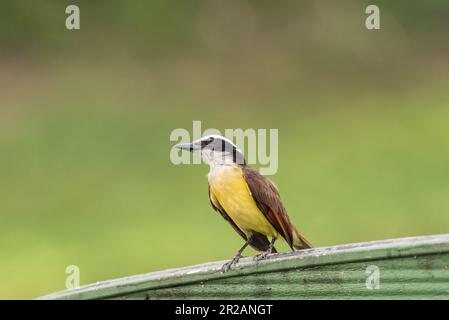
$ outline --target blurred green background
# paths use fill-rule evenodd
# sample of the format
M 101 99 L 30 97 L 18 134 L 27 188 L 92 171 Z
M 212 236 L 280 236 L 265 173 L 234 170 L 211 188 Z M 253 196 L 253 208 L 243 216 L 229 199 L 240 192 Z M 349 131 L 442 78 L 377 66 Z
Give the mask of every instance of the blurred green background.
M 174 166 L 169 159 L 171 130 L 178 128 L 192 129 L 192 120 L 201 120 L 204 128 L 279 128 L 279 171 L 271 179 L 277 183 L 289 214 L 306 237 L 316 246 L 449 232 L 449 2 L 445 0 L 417 1 L 177 1 L 169 0 L 135 1 L 63 1 L 1 0 L 0 11 L 0 298 L 31 298 L 65 288 L 66 265 L 80 266 L 82 284 L 140 273 L 230 258 L 241 244 L 241 240 L 211 207 L 207 198 L 206 165 Z M 381 9 L 381 30 L 370 31 L 365 28 L 365 7 L 375 2 Z M 65 30 L 65 6 L 77 3 L 81 12 L 81 30 Z

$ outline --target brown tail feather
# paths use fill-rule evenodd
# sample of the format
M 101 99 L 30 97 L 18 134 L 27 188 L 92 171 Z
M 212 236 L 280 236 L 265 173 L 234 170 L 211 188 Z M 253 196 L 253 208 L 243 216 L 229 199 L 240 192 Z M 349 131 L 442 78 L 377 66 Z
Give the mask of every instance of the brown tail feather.
M 309 241 L 299 233 L 295 227 L 292 227 L 293 241 L 293 246 L 294 248 L 299 250 L 304 249 L 313 248 L 313 247 Z

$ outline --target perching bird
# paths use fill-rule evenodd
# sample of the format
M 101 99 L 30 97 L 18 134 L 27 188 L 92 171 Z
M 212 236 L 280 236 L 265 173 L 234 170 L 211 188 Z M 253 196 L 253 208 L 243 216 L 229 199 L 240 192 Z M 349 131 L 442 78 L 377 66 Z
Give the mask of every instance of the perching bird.
M 224 219 L 228 221 L 235 231 L 244 239 L 245 243 L 232 260 L 224 265 L 222 270 L 226 271 L 239 260 L 244 249 L 249 245 L 256 250 L 262 252 L 254 257 L 255 261 L 266 258 L 268 254 L 277 252 L 274 246 L 275 241 L 281 236 L 293 250 L 311 248 L 311 244 L 300 234 L 289 218 L 281 200 L 278 191 L 271 181 L 254 169 L 246 165 L 243 154 L 230 140 L 218 135 L 210 135 L 197 140 L 191 143 L 180 144 L 176 145 L 177 148 L 199 154 L 210 167 L 208 176 L 209 188 L 209 196 L 212 207 L 221 214 Z M 271 238 L 271 243 L 267 238 Z

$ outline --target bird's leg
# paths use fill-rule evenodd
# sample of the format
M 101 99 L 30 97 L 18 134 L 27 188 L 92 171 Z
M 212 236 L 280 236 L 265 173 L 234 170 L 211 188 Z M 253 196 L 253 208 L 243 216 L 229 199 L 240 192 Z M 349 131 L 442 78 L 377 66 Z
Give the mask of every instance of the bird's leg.
M 274 244 L 276 240 L 276 237 L 274 236 L 272 236 L 272 239 L 270 243 L 269 248 L 265 251 L 261 253 L 257 254 L 253 257 L 253 260 L 258 261 L 265 259 L 269 254 L 273 253 Z
M 241 255 L 242 253 L 248 245 L 250 240 L 248 239 L 243 246 L 239 249 L 235 255 L 232 260 L 224 264 L 221 269 L 223 273 L 227 271 L 231 268 L 231 266 L 237 263 L 242 256 Z

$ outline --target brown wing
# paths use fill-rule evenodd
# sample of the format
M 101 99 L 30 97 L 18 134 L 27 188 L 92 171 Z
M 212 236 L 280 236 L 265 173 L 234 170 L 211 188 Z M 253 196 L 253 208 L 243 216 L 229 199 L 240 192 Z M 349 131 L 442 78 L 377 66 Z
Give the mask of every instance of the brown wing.
M 221 206 L 219 202 L 211 192 L 209 186 L 208 190 L 210 203 L 215 211 L 219 212 L 222 216 L 245 241 L 247 241 L 247 237 L 243 231 L 238 227 Z M 259 233 L 254 232 L 250 237 L 249 245 L 255 249 L 261 251 L 266 251 L 269 247 L 269 242 L 267 238 L 263 235 Z M 275 248 L 273 252 L 276 252 Z
M 292 225 L 280 198 L 280 196 L 275 186 L 265 177 L 256 170 L 247 166 L 243 166 L 243 177 L 244 177 L 252 195 L 259 209 L 265 216 L 272 225 L 287 242 L 293 249 L 293 229 L 295 229 Z

